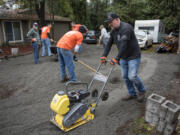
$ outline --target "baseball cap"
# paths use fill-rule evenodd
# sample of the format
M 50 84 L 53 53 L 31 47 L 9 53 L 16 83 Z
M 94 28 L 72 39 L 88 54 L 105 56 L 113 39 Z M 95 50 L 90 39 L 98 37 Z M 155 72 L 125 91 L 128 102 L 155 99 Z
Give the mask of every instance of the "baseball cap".
M 79 28 L 79 32 L 83 33 L 87 33 L 88 31 L 87 27 L 85 25 L 81 25 Z
M 110 22 L 115 19 L 120 17 L 115 13 L 113 12 L 109 12 L 108 14 L 107 12 L 107 17 L 105 21 L 106 22 Z
M 34 21 L 33 26 L 38 26 L 38 24 L 39 23 L 35 22 Z

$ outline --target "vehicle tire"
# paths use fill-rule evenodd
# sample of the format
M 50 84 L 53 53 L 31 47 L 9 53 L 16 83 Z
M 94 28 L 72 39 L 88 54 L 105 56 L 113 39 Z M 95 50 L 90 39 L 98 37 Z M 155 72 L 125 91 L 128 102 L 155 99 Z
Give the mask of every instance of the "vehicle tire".
M 151 42 L 151 48 L 153 45 L 153 39 Z
M 144 50 L 147 50 L 148 48 L 148 43 L 146 41 L 144 48 Z

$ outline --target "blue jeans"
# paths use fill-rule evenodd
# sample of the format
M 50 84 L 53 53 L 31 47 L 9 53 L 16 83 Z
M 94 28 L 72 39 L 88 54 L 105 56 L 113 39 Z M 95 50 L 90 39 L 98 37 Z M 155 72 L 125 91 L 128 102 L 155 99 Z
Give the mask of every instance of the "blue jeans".
M 35 42 L 32 43 L 33 48 L 34 60 L 34 61 L 36 65 L 39 61 L 39 45 Z
M 52 54 L 50 49 L 51 45 L 50 40 L 49 38 L 45 39 L 42 39 L 42 56 L 46 56 L 46 47 L 48 50 L 48 56 L 51 56 Z
M 137 74 L 138 72 L 139 66 L 141 59 L 142 58 L 136 58 L 138 59 L 129 60 L 125 60 L 121 59 L 120 62 L 121 69 L 122 73 L 122 76 L 124 80 L 130 96 L 136 96 L 136 92 L 135 88 L 137 88 L 137 89 L 141 94 L 141 92 L 145 92 L 146 89 L 145 88 L 143 84 Z
M 67 68 L 69 73 L 70 79 L 70 81 L 76 81 L 75 68 L 73 61 L 73 57 L 71 51 L 69 50 L 64 49 L 60 48 L 57 47 L 58 58 L 60 67 L 60 79 L 63 80 L 64 80 L 67 75 L 66 72 L 66 66 Z
M 82 51 L 82 45 L 80 45 L 78 53 L 81 53 Z

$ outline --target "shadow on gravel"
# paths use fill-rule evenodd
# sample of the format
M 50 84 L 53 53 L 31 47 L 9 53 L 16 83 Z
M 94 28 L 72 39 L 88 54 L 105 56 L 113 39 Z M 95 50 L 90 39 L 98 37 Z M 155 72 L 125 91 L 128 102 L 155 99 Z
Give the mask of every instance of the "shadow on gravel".
M 8 98 L 14 95 L 17 91 L 22 90 L 24 91 L 22 92 L 28 92 L 29 90 L 28 89 L 24 89 L 24 87 L 22 86 L 9 85 L 5 84 L 7 85 L 1 85 L 0 83 L 0 100 L 3 99 Z
M 119 84 L 117 83 L 121 82 L 120 77 L 113 77 L 110 79 L 110 83 L 115 84 Z
M 17 90 L 18 92 L 18 87 L 14 87 L 6 85 L 0 85 L 0 99 L 4 99 L 9 97 L 13 95 Z

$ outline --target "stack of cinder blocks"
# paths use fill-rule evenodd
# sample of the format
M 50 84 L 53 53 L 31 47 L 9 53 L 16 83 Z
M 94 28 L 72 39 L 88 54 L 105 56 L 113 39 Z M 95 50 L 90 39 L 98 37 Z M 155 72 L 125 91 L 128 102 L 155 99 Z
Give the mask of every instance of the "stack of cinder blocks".
M 145 120 L 152 125 L 155 125 L 157 128 L 157 130 L 165 135 L 172 135 L 176 128 L 178 121 L 178 117 L 180 110 L 180 106 L 176 104 L 171 101 L 167 100 L 164 99 L 166 98 L 157 94 L 152 94 L 148 97 L 147 101 L 146 106 Z

